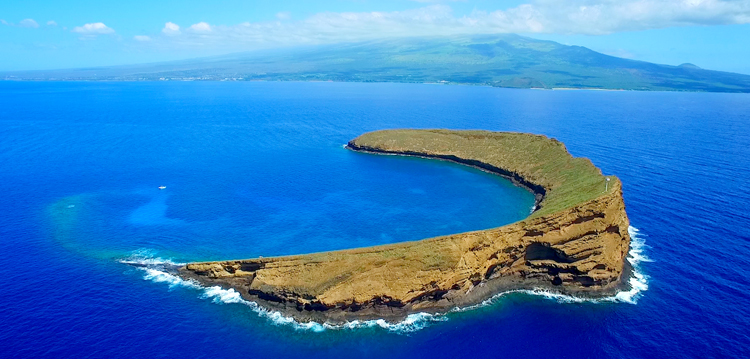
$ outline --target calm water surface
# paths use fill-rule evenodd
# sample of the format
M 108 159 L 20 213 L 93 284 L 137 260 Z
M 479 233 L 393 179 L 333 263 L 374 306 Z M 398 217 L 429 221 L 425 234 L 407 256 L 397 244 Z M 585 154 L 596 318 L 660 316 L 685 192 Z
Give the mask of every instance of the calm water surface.
M 734 94 L 513 90 L 478 87 L 395 84 L 294 83 L 1 83 L 0 88 L 0 249 L 0 357 L 329 357 L 605 357 L 741 357 L 750 355 L 750 214 L 750 96 Z M 398 127 L 472 129 L 533 132 L 559 138 L 574 155 L 589 157 L 600 168 L 623 179 L 628 214 L 641 250 L 639 269 L 648 288 L 628 301 L 593 303 L 518 293 L 504 295 L 485 307 L 397 324 L 370 323 L 351 330 L 301 326 L 239 302 L 232 292 L 193 287 L 154 269 L 135 269 L 120 262 L 128 260 L 155 263 L 292 254 L 397 242 L 503 225 L 526 217 L 534 200 L 531 194 L 493 175 L 445 162 L 352 153 L 341 146 L 365 131 Z

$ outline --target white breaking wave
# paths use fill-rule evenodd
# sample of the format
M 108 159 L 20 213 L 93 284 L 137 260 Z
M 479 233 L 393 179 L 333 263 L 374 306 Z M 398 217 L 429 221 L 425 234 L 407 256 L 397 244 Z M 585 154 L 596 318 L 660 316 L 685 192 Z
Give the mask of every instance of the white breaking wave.
M 288 325 L 299 330 L 307 330 L 319 332 L 329 329 L 343 329 L 382 328 L 392 332 L 407 333 L 422 329 L 432 322 L 448 320 L 441 314 L 417 313 L 408 315 L 405 319 L 397 323 L 390 323 L 382 319 L 362 321 L 356 320 L 337 325 L 329 323 L 307 322 L 299 322 L 294 319 L 279 312 L 266 309 L 254 302 L 243 299 L 238 291 L 231 289 L 225 289 L 218 286 L 205 287 L 196 281 L 189 279 L 184 279 L 165 270 L 166 266 L 173 268 L 185 264 L 155 256 L 155 251 L 143 249 L 134 252 L 130 257 L 120 260 L 120 263 L 134 265 L 139 270 L 144 272 L 143 279 L 158 283 L 166 283 L 170 290 L 177 288 L 183 288 L 200 291 L 199 298 L 206 299 L 218 304 L 243 304 L 250 308 L 253 312 L 277 325 Z
M 499 293 L 492 297 L 478 304 L 466 307 L 456 308 L 451 311 L 455 312 L 461 312 L 491 305 L 503 296 L 514 293 L 521 293 L 539 296 L 556 301 L 560 303 L 604 303 L 619 302 L 631 304 L 637 304 L 637 301 L 648 288 L 648 276 L 643 273 L 639 265 L 642 262 L 652 262 L 644 253 L 646 246 L 644 236 L 637 228 L 630 226 L 627 230 L 631 237 L 631 244 L 627 259 L 632 267 L 631 276 L 628 281 L 630 289 L 625 291 L 621 291 L 610 297 L 596 298 L 578 297 L 559 293 L 545 289 L 521 290 L 515 290 Z
M 627 259 L 630 263 L 632 267 L 632 275 L 629 281 L 631 288 L 629 291 L 623 291 L 618 293 L 615 297 L 619 300 L 633 304 L 637 304 L 637 301 L 648 288 L 648 276 L 643 273 L 639 265 L 642 262 L 653 262 L 644 253 L 646 247 L 644 235 L 636 228 L 631 226 L 627 229 L 631 237 L 631 241 L 630 248 Z
M 187 263 L 175 262 L 170 259 L 164 259 L 160 257 L 156 257 L 156 251 L 148 249 L 141 249 L 131 252 L 131 255 L 126 258 L 119 261 L 120 263 L 144 267 L 157 267 L 172 266 L 177 267 L 185 265 Z
M 394 332 L 406 333 L 422 329 L 427 326 L 430 322 L 448 320 L 441 314 L 418 313 L 412 314 L 400 322 L 396 323 L 389 323 L 383 319 L 363 321 L 357 320 L 338 325 L 328 323 L 308 322 L 299 322 L 294 319 L 279 312 L 266 309 L 254 302 L 243 299 L 239 293 L 233 289 L 225 289 L 218 286 L 204 287 L 195 281 L 183 279 L 176 275 L 152 268 L 143 267 L 138 269 L 145 272 L 144 279 L 157 283 L 167 283 L 170 289 L 181 287 L 200 291 L 199 298 L 206 299 L 218 304 L 243 304 L 250 308 L 253 312 L 277 325 L 289 325 L 295 329 L 319 332 L 330 329 L 382 328 Z
M 187 280 L 166 271 L 163 268 L 184 265 L 170 260 L 157 257 L 147 257 L 155 253 L 152 251 L 144 250 L 136 252 L 132 256 L 119 262 L 129 264 L 136 264 L 139 270 L 144 271 L 144 279 L 157 283 L 167 283 L 170 290 L 180 287 L 200 291 L 199 297 L 220 304 L 243 304 L 261 317 L 265 318 L 275 325 L 287 325 L 299 330 L 306 330 L 317 332 L 328 330 L 379 328 L 398 333 L 407 333 L 420 330 L 435 322 L 447 321 L 450 313 L 464 312 L 492 305 L 504 296 L 516 293 L 539 296 L 562 303 L 623 303 L 636 304 L 638 300 L 648 288 L 648 276 L 642 273 L 639 263 L 652 261 L 643 253 L 646 247 L 644 237 L 637 228 L 629 227 L 628 231 L 631 237 L 631 246 L 627 259 L 632 266 L 632 275 L 629 281 L 631 289 L 622 291 L 611 297 L 597 298 L 589 298 L 566 295 L 543 289 L 506 291 L 498 294 L 478 304 L 453 309 L 447 313 L 416 313 L 408 315 L 404 320 L 392 324 L 383 319 L 371 320 L 355 320 L 340 324 L 309 322 L 300 322 L 279 312 L 266 309 L 254 302 L 243 299 L 239 293 L 233 289 L 224 289 L 218 286 L 205 287 L 193 280 Z

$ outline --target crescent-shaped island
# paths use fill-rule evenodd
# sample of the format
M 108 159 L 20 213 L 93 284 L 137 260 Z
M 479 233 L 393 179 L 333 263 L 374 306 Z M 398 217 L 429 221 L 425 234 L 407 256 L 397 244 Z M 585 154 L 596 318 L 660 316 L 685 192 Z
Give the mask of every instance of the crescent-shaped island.
M 414 156 L 446 160 L 479 168 L 500 175 L 536 194 L 536 206 L 528 218 L 502 227 L 443 236 L 416 241 L 370 247 L 291 256 L 210 262 L 190 263 L 179 269 L 180 275 L 208 286 L 216 285 L 237 290 L 244 298 L 302 321 L 324 321 L 335 323 L 347 321 L 380 318 L 399 320 L 414 312 L 440 312 L 481 302 L 500 292 L 521 289 L 544 289 L 564 294 L 589 297 L 610 296 L 626 288 L 630 269 L 626 257 L 630 246 L 629 222 L 624 205 L 620 180 L 614 176 L 606 176 L 586 158 L 574 158 L 560 141 L 539 135 L 504 132 L 435 130 L 383 130 L 364 134 L 348 143 L 347 148 L 354 151 L 379 154 Z

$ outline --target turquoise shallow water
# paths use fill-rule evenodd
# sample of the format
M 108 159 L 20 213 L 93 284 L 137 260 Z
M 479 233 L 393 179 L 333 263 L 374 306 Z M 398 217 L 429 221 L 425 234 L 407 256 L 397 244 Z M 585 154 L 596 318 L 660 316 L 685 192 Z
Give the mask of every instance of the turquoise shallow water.
M 63 197 L 50 206 L 49 211 L 54 237 L 63 247 L 95 257 L 116 259 L 143 252 L 182 261 L 192 261 L 306 253 L 420 239 L 426 237 L 497 226 L 524 218 L 533 204 L 533 196 L 505 180 L 480 171 L 452 164 L 417 159 L 386 157 L 353 153 L 340 146 L 332 146 L 313 153 L 302 150 L 278 154 L 271 151 L 242 161 L 247 167 L 237 167 L 226 176 L 221 168 L 212 173 L 163 172 L 159 183 L 149 176 L 122 189 L 108 189 Z M 220 167 L 223 159 L 215 159 L 212 167 Z M 498 201 L 486 201 L 487 196 Z
M 750 96 L 728 94 L 540 91 L 429 85 L 313 83 L 7 83 L 0 83 L 0 267 L 0 280 L 5 293 L 0 302 L 2 356 L 83 357 L 243 357 L 259 355 L 322 357 L 477 357 L 558 357 L 745 356 L 747 352 L 750 301 L 747 292 L 750 217 L 742 209 L 750 204 L 746 179 L 750 173 Z M 487 173 L 445 162 L 354 153 L 341 148 L 348 140 L 366 131 L 396 127 L 482 129 L 542 133 L 562 140 L 574 155 L 590 157 L 606 173 L 621 177 L 636 245 L 631 255 L 638 269 L 637 291 L 603 302 L 579 302 L 574 298 L 508 293 L 479 308 L 438 316 L 415 316 L 402 323 L 354 323 L 344 328 L 297 324 L 238 300 L 236 293 L 192 286 L 160 271 L 159 263 L 291 254 L 397 242 L 502 225 L 527 216 L 534 201 L 531 194 Z M 150 263 L 149 269 L 134 269 L 121 261 Z

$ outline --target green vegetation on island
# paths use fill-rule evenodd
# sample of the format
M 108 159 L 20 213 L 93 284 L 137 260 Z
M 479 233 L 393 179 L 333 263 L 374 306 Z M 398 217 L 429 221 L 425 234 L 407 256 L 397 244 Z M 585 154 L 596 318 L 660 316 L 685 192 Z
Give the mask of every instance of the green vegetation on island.
M 575 158 L 570 155 L 563 143 L 545 136 L 521 133 L 481 131 L 421 130 L 405 130 L 376 131 L 364 134 L 349 144 L 365 150 L 384 151 L 395 153 L 408 153 L 445 158 L 453 157 L 460 162 L 470 164 L 469 160 L 480 166 L 491 166 L 497 169 L 508 169 L 520 179 L 529 183 L 533 191 L 545 195 L 540 207 L 532 216 L 536 217 L 557 212 L 587 201 L 602 195 L 607 187 L 605 178 L 597 167 L 587 158 Z
M 630 240 L 620 181 L 613 175 L 605 192 L 605 177 L 588 159 L 572 157 L 559 141 L 538 135 L 481 131 L 421 130 L 385 130 L 365 134 L 349 142 L 348 147 L 356 151 L 445 159 L 482 168 L 507 177 L 537 193 L 541 208 L 529 218 L 501 227 L 388 245 L 291 256 L 193 263 L 179 269 L 180 274 L 208 286 L 216 285 L 235 289 L 245 298 L 303 320 L 341 321 L 365 318 L 401 318 L 416 311 L 439 311 L 483 301 L 501 291 L 542 288 L 568 294 L 599 296 L 611 295 L 628 284 L 623 278 L 627 270 L 625 262 Z
M 554 89 L 558 88 L 732 92 L 750 92 L 750 75 L 705 70 L 691 64 L 677 66 L 663 65 L 609 56 L 580 46 L 571 46 L 514 35 L 478 35 L 432 38 L 403 38 L 258 51 L 208 58 L 138 65 L 65 70 L 14 72 L 0 73 L 0 79 L 13 80 L 220 80 L 247 81 L 334 81 L 469 84 L 501 87 Z

